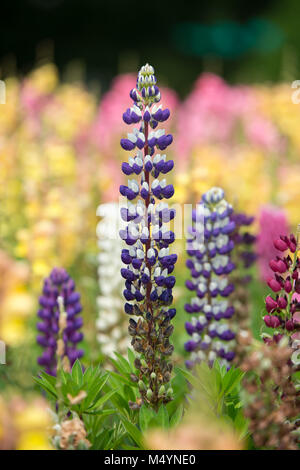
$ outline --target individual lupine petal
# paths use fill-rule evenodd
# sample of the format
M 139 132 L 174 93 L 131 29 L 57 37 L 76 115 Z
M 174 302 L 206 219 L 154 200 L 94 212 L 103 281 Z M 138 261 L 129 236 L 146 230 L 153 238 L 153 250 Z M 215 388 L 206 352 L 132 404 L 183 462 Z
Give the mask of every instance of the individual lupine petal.
M 122 118 L 123 116 L 123 121 L 127 124 L 129 125 L 132 124 L 132 120 L 130 114 L 130 110 L 129 107 L 126 111 L 125 113 L 124 111 Z
M 273 328 L 276 328 L 280 326 L 280 320 L 277 316 L 273 315 L 266 315 L 264 318 L 264 319 L 266 326 Z
M 127 162 L 123 162 L 125 163 L 122 163 L 122 170 L 125 175 L 131 175 L 133 173 L 133 169 Z
M 150 155 L 146 155 L 145 159 L 144 157 L 144 163 L 145 169 L 148 173 L 149 172 L 151 171 L 153 167 L 152 160 Z
M 161 173 L 165 174 L 172 170 L 174 166 L 174 161 L 172 160 L 168 160 L 166 163 L 165 161 L 161 170 L 160 169 Z
M 123 149 L 127 151 L 130 151 L 134 149 L 136 145 L 131 140 L 127 139 L 121 139 L 120 143 Z
M 292 290 L 292 284 L 290 280 L 291 279 L 287 279 L 284 283 L 284 288 L 285 292 L 290 293 Z
M 295 324 L 293 320 L 287 320 L 285 324 L 285 326 L 288 332 L 289 331 L 293 331 L 295 328 Z
M 267 296 L 266 299 L 266 308 L 268 312 L 268 313 L 274 310 L 279 306 L 279 302 L 276 302 L 271 296 Z
M 285 251 L 288 249 L 288 244 L 284 241 L 282 239 L 278 239 L 274 241 L 274 247 L 280 251 L 284 252 Z
M 127 197 L 127 199 L 131 201 L 132 200 L 136 198 L 137 194 L 131 189 L 124 185 L 120 185 L 120 194 L 125 197 Z
M 161 121 L 165 121 L 169 118 L 170 114 L 170 112 L 168 108 L 165 108 L 162 112 L 162 114 Z
M 137 93 L 137 91 L 135 88 L 131 90 L 130 93 L 130 98 L 135 102 L 137 102 L 139 97 Z
M 156 139 L 156 145 L 160 150 L 164 150 L 172 143 L 173 139 L 172 135 L 170 134 L 166 135 L 164 135 Z
M 171 185 L 167 185 L 165 188 L 164 187 L 161 191 L 164 197 L 167 199 L 171 198 L 174 194 L 174 188 L 172 184 L 169 184 Z
M 268 283 L 268 285 L 273 291 L 274 292 L 278 292 L 282 289 L 282 285 L 276 280 L 272 278 L 270 280 L 269 278 L 267 285 Z
M 289 248 L 292 253 L 296 253 L 295 252 L 297 248 L 297 242 L 295 237 L 294 234 L 290 234 L 290 236 L 287 241 Z
M 300 280 L 298 279 L 295 283 L 295 292 L 298 294 L 300 294 Z
M 149 122 L 151 118 L 150 110 L 149 110 L 148 106 L 146 106 L 145 111 L 143 117 L 143 118 L 145 122 Z
M 149 187 L 147 182 L 143 182 L 141 189 L 141 193 L 140 191 L 141 196 L 144 200 L 148 199 L 149 195 Z
M 287 306 L 287 299 L 284 297 L 280 297 L 277 299 L 278 307 L 281 309 L 285 309 Z
M 281 274 L 286 272 L 288 268 L 286 264 L 283 260 L 279 259 L 277 260 L 271 260 L 269 264 L 270 268 L 275 272 L 277 272 L 281 273 Z

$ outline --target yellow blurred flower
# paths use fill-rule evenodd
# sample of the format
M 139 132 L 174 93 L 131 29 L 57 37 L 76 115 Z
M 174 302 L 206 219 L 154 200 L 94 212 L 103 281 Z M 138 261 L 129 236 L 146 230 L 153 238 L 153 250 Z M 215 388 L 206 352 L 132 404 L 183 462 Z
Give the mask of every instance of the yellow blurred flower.
M 0 397 L 0 449 L 7 450 L 52 450 L 53 448 L 49 440 L 50 431 L 53 423 L 47 408 L 48 404 L 42 399 L 38 399 L 30 397 L 27 402 L 19 396 L 9 397 Z
M 0 272 L 2 283 L 0 290 L 0 337 L 6 344 L 14 345 L 24 341 L 26 328 L 26 321 L 28 317 L 32 312 L 34 307 L 34 303 L 32 295 L 27 291 L 26 284 L 29 274 L 27 266 L 23 263 L 16 262 L 9 258 L 8 255 L 0 251 Z
M 58 83 L 58 72 L 56 67 L 54 64 L 48 63 L 40 66 L 31 73 L 28 80 L 33 87 L 40 93 L 46 94 L 50 93 L 54 90 Z

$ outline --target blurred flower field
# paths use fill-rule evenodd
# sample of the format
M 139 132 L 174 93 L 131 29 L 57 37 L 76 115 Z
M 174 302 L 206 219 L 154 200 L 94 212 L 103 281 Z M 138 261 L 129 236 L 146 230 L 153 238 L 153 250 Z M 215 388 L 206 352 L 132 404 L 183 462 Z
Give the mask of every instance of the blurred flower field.
M 117 249 L 97 241 L 96 228 L 100 220 L 109 213 L 96 208 L 119 201 L 119 187 L 124 181 L 120 168 L 124 153 L 119 144 L 125 132 L 121 116 L 128 105 L 128 91 L 135 86 L 136 75 L 121 75 L 115 78 L 108 92 L 97 96 L 82 83 L 62 83 L 54 64 L 47 64 L 37 68 L 22 80 L 12 77 L 6 79 L 6 104 L 0 107 L 0 338 L 6 345 L 6 365 L 0 365 L 0 448 L 30 449 L 51 448 L 46 435 L 53 424 L 46 405 L 33 379 L 38 373 L 37 358 L 42 350 L 36 343 L 36 330 L 38 303 L 43 281 L 55 267 L 63 267 L 75 281 L 77 290 L 81 295 L 84 340 L 82 346 L 84 353 L 82 360 L 84 366 L 106 363 L 116 343 L 126 338 L 127 324 L 123 317 L 122 302 L 116 300 L 123 293 L 117 282 L 114 292 L 100 277 L 109 274 L 109 262 L 105 253 Z M 255 218 L 250 230 L 256 237 L 257 264 L 251 267 L 252 280 L 249 284 L 251 327 L 255 338 L 268 329 L 264 325 L 264 297 L 269 290 L 264 283 L 269 277 L 269 260 L 273 255 L 271 239 L 296 231 L 299 222 L 300 190 L 300 108 L 291 102 L 291 84 L 241 85 L 230 86 L 214 74 L 203 74 L 191 87 L 190 94 L 182 101 L 172 89 L 161 86 L 163 105 L 173 110 L 166 129 L 173 132 L 174 142 L 169 153 L 175 163 L 172 179 L 175 188 L 174 203 L 195 205 L 211 186 L 222 187 L 229 202 L 236 211 Z M 185 267 L 185 240 L 176 240 L 178 260 L 175 270 L 177 280 L 174 295 L 177 313 L 173 338 L 175 363 L 182 365 L 185 357 L 184 344 L 187 339 L 184 306 L 190 296 L 183 285 L 189 273 Z M 102 312 L 114 310 L 112 325 L 101 320 Z M 114 327 L 115 333 L 110 346 L 108 336 Z M 115 296 L 115 302 L 110 303 L 109 296 Z M 119 322 L 118 332 L 114 325 Z

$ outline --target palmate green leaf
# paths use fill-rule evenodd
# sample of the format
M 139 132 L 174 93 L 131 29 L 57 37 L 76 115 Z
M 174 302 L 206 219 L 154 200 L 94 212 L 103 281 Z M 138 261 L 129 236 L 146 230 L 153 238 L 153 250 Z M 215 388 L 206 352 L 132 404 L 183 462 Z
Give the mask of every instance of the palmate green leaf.
M 123 416 L 121 414 L 120 418 L 127 432 L 132 439 L 138 446 L 140 449 L 144 449 L 143 440 L 143 436 L 140 430 L 133 424 L 127 419 Z
M 95 436 L 92 434 L 88 433 L 87 439 L 88 438 L 92 444 L 91 450 L 105 450 L 110 449 L 113 441 L 113 430 L 111 429 L 103 429 L 102 427 L 101 432 L 100 432 Z
M 136 370 L 136 368 L 134 364 L 135 359 L 135 355 L 133 351 L 129 348 L 127 350 L 128 356 L 128 360 L 131 367 L 131 369 L 134 373 Z
M 161 405 L 155 418 L 160 428 L 167 429 L 169 428 L 169 416 L 165 406 L 163 405 Z
M 34 377 L 33 379 L 36 383 L 38 385 L 52 397 L 52 398 L 57 399 L 57 394 L 55 388 L 54 390 L 50 383 L 45 380 L 45 379 Z
M 56 383 L 56 377 L 54 377 L 44 372 L 40 372 L 40 377 L 34 377 L 34 381 L 41 387 L 50 394 L 53 398 L 57 398 Z
M 169 416 L 172 416 L 181 405 L 186 402 L 186 398 L 189 393 L 189 386 L 187 380 L 181 372 L 182 371 L 175 366 L 174 372 L 175 372 L 171 382 L 171 385 L 173 389 L 173 399 L 166 406 Z
M 72 376 L 73 382 L 79 386 L 82 386 L 83 382 L 83 376 L 82 367 L 78 359 L 77 359 L 74 364 L 72 368 L 71 374 Z
M 125 439 L 127 436 L 127 431 L 125 430 L 122 432 L 118 432 L 116 436 L 115 435 L 112 443 L 110 447 L 110 449 L 115 450 L 113 449 L 119 450 L 121 446 L 123 448 L 124 444 L 123 446 L 124 437 Z M 135 447 L 136 451 L 137 450 L 139 449 Z
M 122 355 L 117 352 L 114 353 L 118 359 L 118 363 L 121 364 L 125 372 L 125 373 L 129 374 L 133 371 L 132 370 L 129 363 Z
M 225 396 L 226 395 L 230 394 L 240 383 L 244 375 L 244 372 L 237 368 L 231 368 L 226 374 L 223 379 L 222 384 L 222 392 Z
M 129 401 L 135 402 L 136 400 L 136 394 L 134 392 L 132 387 L 127 385 L 124 385 L 123 388 L 123 393 L 125 398 Z
M 102 392 L 103 388 L 107 382 L 109 378 L 109 374 L 105 374 L 101 377 L 99 377 L 95 376 L 93 380 L 91 378 L 89 382 L 85 383 L 85 380 L 84 382 L 83 389 L 87 391 L 87 396 L 83 402 L 83 405 L 85 409 L 89 409 L 96 402 L 100 399 Z
M 183 415 L 183 411 L 184 409 L 182 405 L 179 405 L 176 410 L 171 417 L 170 422 L 170 427 L 175 427 L 181 422 Z
M 242 411 L 240 409 L 236 416 L 234 422 L 234 427 L 237 432 L 238 432 L 240 440 L 241 439 L 245 439 L 249 434 L 249 422 L 245 417 Z
M 69 394 L 74 397 L 78 395 L 78 394 L 82 388 L 81 386 L 74 382 L 71 375 L 70 374 L 66 374 L 66 383 L 62 383 L 61 388 L 61 392 L 66 404 L 70 403 L 69 402 L 68 395 Z
M 89 383 L 92 378 L 94 374 L 94 370 L 92 366 L 90 366 L 86 368 L 83 374 L 84 381 L 85 383 Z
M 112 358 L 108 358 L 111 363 L 114 367 L 121 375 L 125 375 L 126 378 L 130 373 L 129 371 L 128 373 L 128 368 L 118 361 Z
M 193 374 L 186 370 L 182 369 L 178 367 L 179 368 L 177 368 L 180 372 L 191 385 L 195 387 L 198 383 L 197 378 Z
M 83 415 L 86 415 L 97 416 L 102 419 L 103 419 L 108 416 L 112 415 L 116 413 L 116 410 L 114 409 L 96 409 L 94 410 L 87 410 L 83 412 Z
M 141 430 L 144 434 L 147 430 L 151 421 L 155 416 L 155 412 L 144 404 L 143 404 L 140 409 L 139 412 L 139 425 L 141 429 Z
M 129 377 L 125 377 L 113 371 L 109 371 L 110 377 L 110 381 L 111 385 L 115 385 L 118 384 L 118 386 L 122 383 L 132 387 L 137 387 L 137 384 L 132 382 L 130 378 Z
M 218 412 L 220 407 L 220 400 L 223 398 L 220 395 L 220 376 L 219 372 L 215 368 L 210 368 L 204 361 L 195 368 L 195 376 L 197 380 L 195 387 L 198 395 L 198 399 L 202 401 L 202 405 L 204 408 L 207 407 Z
M 112 403 L 119 412 L 120 414 L 127 418 L 128 417 L 130 416 L 130 411 L 128 403 L 120 393 L 116 393 L 111 397 L 111 401 Z
M 112 390 L 106 393 L 89 408 L 89 411 L 93 411 L 98 410 L 117 392 L 117 390 Z
M 66 372 L 62 369 L 59 371 L 60 377 L 62 384 L 67 384 L 67 383 L 70 378 L 70 373 Z

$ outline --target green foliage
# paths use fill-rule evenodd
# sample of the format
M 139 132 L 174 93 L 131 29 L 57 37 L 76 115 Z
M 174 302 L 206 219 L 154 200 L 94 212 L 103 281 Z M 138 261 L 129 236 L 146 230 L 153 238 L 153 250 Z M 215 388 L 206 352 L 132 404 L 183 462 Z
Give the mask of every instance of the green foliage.
M 216 360 L 212 369 L 204 362 L 195 367 L 195 373 L 193 374 L 185 370 L 181 370 L 182 373 L 189 382 L 193 388 L 189 397 L 190 407 L 195 401 L 198 411 L 212 419 L 219 419 L 229 423 L 236 431 L 241 439 L 247 435 L 248 429 L 247 420 L 243 417 L 242 404 L 240 397 L 241 383 L 244 374 L 240 369 L 233 367 L 227 371 L 225 366 L 221 367 Z
M 128 349 L 128 360 L 123 357 L 119 354 L 115 352 L 115 358 L 110 359 L 116 371 L 109 372 L 109 379 L 105 388 L 117 391 L 111 396 L 110 401 L 118 412 L 118 416 L 126 434 L 123 437 L 123 443 L 119 442 L 123 449 L 144 449 L 144 434 L 150 429 L 159 428 L 168 429 L 177 425 L 181 421 L 183 414 L 183 402 L 188 391 L 188 384 L 183 374 L 179 369 L 175 369 L 175 373 L 171 383 L 174 394 L 174 399 L 166 405 L 161 405 L 157 412 L 143 403 L 139 410 L 132 410 L 129 406 L 129 402 L 136 402 L 138 395 L 138 383 L 131 381 L 131 374 L 136 375 L 138 372 L 134 365 L 135 356 L 132 350 Z
M 70 411 L 81 416 L 85 414 L 90 415 L 96 415 L 101 414 L 108 415 L 114 412 L 114 410 L 107 410 L 103 411 L 103 407 L 114 394 L 117 390 L 110 390 L 103 394 L 103 389 L 109 377 L 109 373 L 103 372 L 98 368 L 89 367 L 83 372 L 80 362 L 77 360 L 74 364 L 71 373 L 65 372 L 61 370 L 57 378 L 47 374 L 45 372 L 41 372 L 38 378 L 35 378 L 35 382 L 44 390 L 45 390 L 50 398 L 55 401 L 61 400 L 66 412 Z M 78 403 L 72 403 L 72 398 L 76 398 L 81 391 L 86 392 L 86 396 Z M 60 388 L 57 387 L 60 380 Z
M 132 351 L 128 349 L 128 360 L 117 353 L 110 360 L 115 370 L 104 372 L 98 367 L 88 367 L 84 372 L 79 361 L 76 361 L 70 374 L 61 370 L 57 378 L 41 372 L 39 377 L 34 380 L 45 391 L 50 399 L 55 403 L 59 402 L 65 416 L 70 412 L 80 417 L 84 423 L 88 439 L 92 444 L 91 449 L 145 449 L 145 443 L 144 438 L 149 430 L 158 428 L 166 431 L 177 426 L 181 423 L 186 407 L 190 408 L 197 407 L 197 412 L 201 411 L 210 417 L 228 422 L 238 433 L 241 438 L 247 436 L 247 423 L 242 413 L 242 404 L 240 400 L 240 386 L 243 373 L 237 368 L 232 368 L 228 371 L 217 362 L 210 369 L 205 362 L 196 367 L 194 374 L 179 368 L 175 368 L 171 383 L 174 399 L 166 405 L 161 405 L 157 411 L 144 403 L 137 409 L 131 409 L 128 402 L 136 402 L 138 395 L 138 384 L 131 379 L 132 375 L 137 373 L 134 363 L 135 357 Z M 76 398 L 80 393 L 85 392 L 85 396 L 76 404 Z

